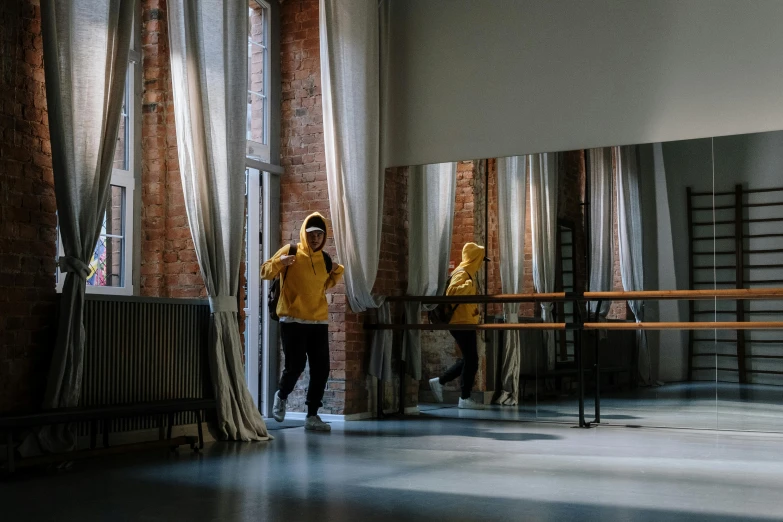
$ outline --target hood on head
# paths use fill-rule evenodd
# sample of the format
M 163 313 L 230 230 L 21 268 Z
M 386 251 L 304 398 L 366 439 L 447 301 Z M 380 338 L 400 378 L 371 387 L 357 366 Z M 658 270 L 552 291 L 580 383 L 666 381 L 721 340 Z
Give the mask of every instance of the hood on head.
M 322 250 L 325 245 L 330 233 L 328 221 L 324 216 L 317 212 L 314 212 L 305 219 L 300 230 L 300 242 L 303 247 L 309 250 L 309 245 L 307 239 L 307 228 L 311 226 L 318 226 L 318 228 L 322 228 L 325 232 L 323 240 L 320 246 L 314 250 L 316 252 Z
M 468 243 L 464 245 L 462 253 L 462 261 L 457 268 L 466 271 L 473 278 L 479 269 L 485 258 L 485 247 L 473 243 Z

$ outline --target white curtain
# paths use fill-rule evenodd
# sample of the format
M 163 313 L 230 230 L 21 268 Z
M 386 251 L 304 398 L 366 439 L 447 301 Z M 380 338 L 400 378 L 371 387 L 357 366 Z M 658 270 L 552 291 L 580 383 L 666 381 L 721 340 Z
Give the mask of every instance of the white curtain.
M 189 223 L 212 312 L 209 343 L 210 366 L 218 413 L 218 438 L 237 440 L 268 440 L 265 424 L 253 402 L 245 380 L 237 313 L 237 297 L 244 225 L 244 194 L 245 122 L 247 87 L 247 4 L 238 1 L 222 0 L 171 0 L 168 5 L 172 81 L 179 164 Z
M 559 168 L 557 153 L 529 155 L 531 207 L 532 243 L 533 251 L 533 277 L 536 291 L 540 293 L 554 292 L 555 278 L 557 219 L 557 200 Z M 547 357 L 547 369 L 552 370 L 555 366 L 555 340 L 553 331 L 547 330 L 544 335 Z M 541 303 L 543 323 L 552 321 L 553 302 Z
M 441 295 L 444 291 L 448 276 L 449 261 L 452 238 L 456 189 L 456 163 L 443 163 L 410 167 L 408 182 L 408 212 L 409 234 L 408 269 L 407 295 Z M 416 380 L 421 380 L 421 351 L 419 330 L 407 330 L 405 334 L 405 349 L 404 353 L 408 373 Z M 410 324 L 420 324 L 422 310 L 432 310 L 431 306 L 423 306 L 419 303 L 405 303 L 406 322 Z
M 624 290 L 629 291 L 643 290 L 644 273 L 643 260 L 643 244 L 639 168 L 636 146 L 616 147 L 618 166 L 617 172 L 618 228 L 621 273 Z M 639 348 L 638 367 L 640 376 L 644 384 L 651 384 L 651 373 L 650 358 L 646 341 L 646 336 L 642 330 L 637 330 L 637 344 Z M 628 303 L 638 323 L 644 321 L 644 301 L 632 300 Z
M 112 167 L 121 111 L 136 0 L 73 0 L 69 1 L 41 0 L 41 13 L 44 61 L 54 180 L 60 231 L 65 255 L 59 259 L 60 268 L 66 275 L 60 302 L 58 330 L 43 404 L 44 408 L 76 407 L 80 401 L 85 334 L 83 324 L 85 289 L 89 263 L 98 239 L 108 200 Z M 76 432 L 70 427 L 61 425 L 38 431 L 37 441 L 44 451 L 68 451 L 76 448 Z M 34 453 L 35 438 L 29 438 L 28 448 Z
M 524 262 L 526 211 L 527 169 L 527 156 L 516 156 L 497 159 L 498 183 L 498 209 L 501 289 L 504 294 L 517 294 L 522 292 L 524 277 Z M 501 373 L 501 392 L 497 400 L 500 405 L 517 405 L 519 400 L 519 381 L 522 352 L 520 331 L 504 331 L 504 346 Z M 519 303 L 503 304 L 505 323 L 518 323 Z
M 377 2 L 364 0 L 320 0 L 320 18 L 321 68 L 325 150 L 331 217 L 339 257 L 345 267 L 345 281 L 350 307 L 355 313 L 378 307 L 382 301 L 371 293 L 377 274 L 380 249 L 384 184 L 384 171 L 381 159 L 381 127 L 379 15 Z
M 612 148 L 589 149 L 588 156 L 590 175 L 590 236 L 589 255 L 590 262 L 589 291 L 611 291 L 613 287 L 613 179 L 612 154 Z M 598 313 L 599 320 L 604 320 L 610 311 L 611 301 L 602 301 Z M 590 312 L 595 315 L 598 301 L 590 302 Z
M 382 131 L 385 120 L 385 96 L 386 73 L 380 65 L 389 63 L 386 57 L 389 46 L 380 41 L 388 38 L 387 2 L 381 5 L 372 0 L 319 0 L 321 76 L 326 166 L 331 217 L 338 255 L 345 268 L 344 276 L 348 301 L 353 312 L 358 313 L 371 308 L 388 307 L 384 297 L 372 294 L 379 264 L 385 177 Z M 390 360 L 391 332 L 380 332 L 374 336 L 371 350 L 370 373 L 380 378 L 388 378 L 386 361 Z M 380 323 L 391 320 L 391 312 L 387 309 L 378 313 Z

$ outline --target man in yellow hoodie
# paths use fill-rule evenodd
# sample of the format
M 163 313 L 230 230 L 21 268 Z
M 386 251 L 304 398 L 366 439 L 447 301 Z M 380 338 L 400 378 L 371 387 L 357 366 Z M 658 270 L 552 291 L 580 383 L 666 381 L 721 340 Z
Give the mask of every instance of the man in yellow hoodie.
M 318 416 L 330 371 L 328 332 L 328 307 L 325 292 L 336 285 L 341 279 L 345 267 L 332 263 L 331 271 L 327 271 L 327 258 L 323 251 L 328 235 L 326 219 L 320 213 L 313 213 L 304 220 L 300 232 L 300 241 L 296 247 L 296 255 L 289 255 L 292 245 L 286 245 L 261 266 L 261 279 L 271 280 L 279 275 L 281 292 L 277 307 L 285 359 L 284 371 L 280 380 L 273 407 L 273 416 L 279 423 L 285 419 L 287 396 L 292 392 L 309 359 L 310 377 L 306 401 L 308 408 L 305 429 L 315 431 L 330 431 L 331 427 Z
M 451 334 L 455 339 L 462 354 L 462 359 L 458 360 L 455 364 L 439 377 L 434 378 L 429 381 L 432 392 L 438 402 L 443 402 L 442 385 L 461 376 L 461 395 L 459 400 L 458 407 L 464 409 L 483 409 L 483 404 L 476 402 L 470 397 L 478 367 L 477 338 L 477 331 L 451 330 Z M 474 243 L 466 243 L 463 248 L 461 263 L 452 273 L 450 282 L 446 292 L 446 296 L 469 295 L 477 295 L 477 286 L 476 275 L 485 259 L 485 248 Z M 457 305 L 449 324 L 478 324 L 480 320 L 480 313 L 477 305 L 472 303 Z

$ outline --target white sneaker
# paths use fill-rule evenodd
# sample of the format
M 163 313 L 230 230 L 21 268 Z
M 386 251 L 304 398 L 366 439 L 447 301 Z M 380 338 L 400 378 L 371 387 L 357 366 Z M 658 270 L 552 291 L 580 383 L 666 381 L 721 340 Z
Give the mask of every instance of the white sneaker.
M 275 393 L 273 409 L 273 418 L 278 422 L 283 422 L 285 418 L 286 412 L 286 407 L 287 401 L 280 398 L 279 395 L 279 391 Z
M 429 384 L 432 392 L 437 402 L 442 403 L 443 401 L 443 389 L 442 385 L 439 381 L 439 377 L 436 377 L 429 380 Z
M 306 417 L 305 426 L 305 430 L 314 431 L 331 432 L 331 426 L 321 420 L 321 419 L 318 415 Z
M 475 401 L 471 398 L 465 399 L 459 398 L 458 409 L 464 409 L 483 410 L 485 405 L 479 403 Z

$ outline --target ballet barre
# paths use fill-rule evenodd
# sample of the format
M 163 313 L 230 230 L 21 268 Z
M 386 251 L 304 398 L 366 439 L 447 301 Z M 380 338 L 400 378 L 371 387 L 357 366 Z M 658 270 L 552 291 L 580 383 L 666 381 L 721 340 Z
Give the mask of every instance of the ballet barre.
M 573 302 L 577 313 L 577 321 L 573 322 L 479 324 L 475 325 L 453 324 L 407 324 L 403 323 L 383 324 L 364 324 L 366 330 L 497 331 L 538 330 L 560 331 L 633 330 L 637 331 L 664 330 L 783 330 L 783 321 L 736 321 L 607 323 L 590 320 L 589 308 L 578 305 L 589 302 L 597 302 L 599 309 L 601 301 L 659 300 L 783 300 L 783 288 L 758 288 L 754 289 L 671 290 L 635 291 L 530 293 L 463 296 L 393 296 L 385 298 L 387 302 L 417 302 L 423 304 L 494 304 L 536 302 Z M 582 363 L 582 335 L 574 335 L 574 351 L 577 367 L 578 383 L 579 427 L 589 427 L 595 423 L 600 423 L 600 370 L 597 340 L 595 345 L 596 357 L 595 421 L 586 422 L 584 415 L 584 369 Z M 400 365 L 400 413 L 404 415 L 404 363 Z M 588 321 L 583 320 L 586 312 Z

